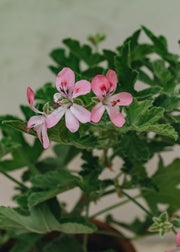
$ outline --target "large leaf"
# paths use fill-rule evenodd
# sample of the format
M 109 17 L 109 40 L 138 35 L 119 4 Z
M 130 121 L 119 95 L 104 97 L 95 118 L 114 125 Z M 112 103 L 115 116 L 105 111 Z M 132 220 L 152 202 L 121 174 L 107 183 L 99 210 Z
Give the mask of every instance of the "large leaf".
M 29 252 L 32 247 L 34 244 L 41 236 L 40 234 L 32 233 L 25 233 L 20 235 L 19 234 L 16 238 L 17 240 L 15 245 L 11 250 L 11 252 Z
M 7 154 L 11 152 L 15 149 L 20 147 L 21 145 L 15 142 L 14 143 L 10 137 L 3 137 L 0 141 L 0 158 L 1 158 Z
M 49 139 L 58 143 L 69 145 L 73 145 L 80 149 L 89 148 L 93 148 L 96 146 L 98 147 L 97 137 L 94 136 L 89 134 L 84 134 L 82 137 L 79 132 L 72 133 L 66 128 L 65 123 L 62 119 L 57 125 L 52 128 L 48 129 L 48 133 Z M 4 124 L 8 125 L 20 131 L 27 133 L 27 132 L 24 126 L 25 124 L 24 122 L 15 120 L 10 120 L 8 121 L 4 121 Z M 37 136 L 36 135 L 36 134 L 32 129 L 31 131 L 30 129 L 29 134 Z M 86 127 L 86 125 L 81 125 L 81 127 Z
M 160 203 L 169 205 L 168 206 L 168 210 L 171 216 L 175 211 L 179 210 L 180 203 L 180 199 L 179 194 L 180 196 L 180 191 L 178 187 L 180 183 L 180 168 L 179 170 L 180 164 L 180 159 L 175 159 L 170 165 L 166 166 L 162 165 L 164 164 L 159 165 L 159 169 L 157 171 L 152 177 L 153 182 L 158 186 L 158 192 L 154 192 L 142 191 L 142 195 L 146 200 L 149 206 L 154 213 L 155 215 L 158 211 L 158 204 Z
M 19 146 L 18 148 L 14 148 L 11 153 L 12 155 L 12 159 L 5 159 L 1 161 L 0 162 L 0 168 L 6 171 L 14 170 L 20 168 L 27 166 L 29 167 L 32 174 L 37 172 L 35 165 L 34 165 L 37 160 L 41 154 L 43 150 L 43 148 L 40 143 L 39 141 L 35 140 L 32 146 L 27 142 L 22 133 L 22 132 L 16 130 L 8 125 L 3 124 L 5 123 L 0 122 L 3 134 L 8 136 L 11 139 L 12 143 L 14 142 L 18 144 Z M 26 128 L 24 122 L 19 120 L 18 122 L 21 126 L 21 130 L 25 132 L 26 132 Z M 14 117 L 8 116 L 6 117 L 2 117 L 2 121 L 4 119 L 11 119 Z M 0 120 L 1 122 L 1 117 Z
M 18 233 L 23 233 L 30 232 L 42 234 L 53 231 L 61 231 L 61 232 L 73 234 L 78 233 L 91 233 L 95 231 L 96 227 L 92 224 L 86 221 L 87 220 L 83 218 L 77 219 L 72 219 L 62 220 L 61 224 L 57 220 L 52 214 L 46 204 L 43 205 L 39 206 L 32 209 L 31 212 L 30 216 L 24 216 L 20 214 L 15 210 L 13 208 L 5 207 L 0 207 L 0 228 L 3 229 L 8 229 L 15 230 L 17 234 Z
M 146 100 L 140 103 L 137 103 L 136 99 L 134 99 L 133 103 L 128 107 L 126 109 L 129 126 L 129 130 L 134 130 L 138 132 L 154 132 L 158 134 L 167 136 L 172 137 L 176 140 L 177 140 L 178 135 L 174 128 L 170 125 L 166 124 L 160 124 L 159 121 L 164 115 L 164 109 L 160 107 L 153 107 L 152 105 L 152 101 L 148 100 Z M 125 126 L 123 130 L 126 130 Z
M 59 170 L 45 173 L 45 174 L 36 176 L 31 180 L 33 187 L 38 189 L 38 191 L 36 190 L 37 191 L 31 193 L 28 199 L 29 207 L 32 207 L 42 202 L 52 198 L 56 196 L 58 194 L 66 191 L 78 186 L 79 180 L 80 179 L 76 176 L 71 175 L 71 173 L 67 170 L 61 169 Z
M 54 240 L 45 247 L 43 251 L 46 252 L 52 251 L 53 252 L 60 252 L 58 251 L 67 252 L 71 252 L 69 251 L 77 252 L 81 252 L 85 251 L 83 249 L 76 239 L 70 236 L 64 236 L 66 235 L 62 236 L 61 237 Z

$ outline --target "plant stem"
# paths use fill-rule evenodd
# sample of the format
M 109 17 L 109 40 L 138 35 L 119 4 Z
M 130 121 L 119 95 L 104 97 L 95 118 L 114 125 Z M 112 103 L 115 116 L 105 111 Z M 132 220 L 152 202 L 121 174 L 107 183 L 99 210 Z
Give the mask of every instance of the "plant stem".
M 141 208 L 147 215 L 152 216 L 152 213 L 151 213 L 145 208 L 137 201 L 136 201 L 135 197 L 131 197 L 130 195 L 123 191 L 120 192 L 125 196 L 131 201 Z
M 12 181 L 17 184 L 22 188 L 26 190 L 29 188 L 27 187 L 23 184 L 14 178 L 4 171 L 0 170 L 0 174 L 1 173 Z
M 84 234 L 83 241 L 83 248 L 84 252 L 88 252 L 87 249 L 88 235 L 89 234 Z M 89 201 L 86 206 L 86 216 L 88 219 L 89 213 Z
M 115 208 L 123 205 L 130 202 L 130 199 L 129 199 L 122 201 L 113 205 L 102 210 L 96 213 L 89 218 L 93 218 L 97 217 L 97 216 L 102 214 Z M 138 198 L 141 196 L 139 195 L 138 195 L 133 198 Z

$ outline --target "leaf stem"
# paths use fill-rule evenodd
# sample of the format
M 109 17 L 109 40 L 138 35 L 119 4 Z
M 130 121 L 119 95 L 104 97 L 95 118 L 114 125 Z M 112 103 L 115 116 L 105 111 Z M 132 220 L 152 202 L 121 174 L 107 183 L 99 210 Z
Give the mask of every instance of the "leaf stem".
M 22 189 L 27 190 L 28 190 L 28 187 L 23 184 L 14 178 L 4 171 L 0 170 L 0 174 L 1 173 L 9 179 L 20 186 Z
M 144 207 L 134 198 L 136 197 L 131 197 L 130 195 L 123 191 L 120 192 L 125 196 L 131 201 L 141 208 L 147 215 L 152 216 L 152 213 L 151 213 Z
M 90 217 L 92 219 L 98 216 L 99 215 L 100 215 L 115 208 L 123 205 L 130 202 L 130 199 L 129 199 L 122 201 L 113 205 L 102 210 L 94 214 Z M 133 198 L 139 198 L 140 196 L 141 195 L 137 195 Z

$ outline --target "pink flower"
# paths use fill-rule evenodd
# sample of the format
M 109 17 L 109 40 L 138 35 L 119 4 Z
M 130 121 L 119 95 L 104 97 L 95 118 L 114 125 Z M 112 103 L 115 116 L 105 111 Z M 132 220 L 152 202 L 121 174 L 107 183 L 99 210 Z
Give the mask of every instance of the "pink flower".
M 42 115 L 36 116 L 32 116 L 29 120 L 27 124 L 27 132 L 29 132 L 29 129 L 32 128 L 33 128 L 34 131 L 36 131 L 38 137 L 42 144 L 42 140 L 43 138 L 43 146 L 45 149 L 49 147 L 49 141 L 47 133 L 47 127 L 46 118 L 46 114 L 38 110 L 33 106 L 34 100 L 34 94 L 33 90 L 29 87 L 27 89 L 27 98 L 31 108 L 34 112 L 41 114 Z M 42 139 L 41 140 L 41 136 L 42 134 Z
M 73 71 L 69 68 L 65 67 L 59 73 L 56 80 L 56 85 L 57 89 L 59 92 L 54 95 L 54 100 L 59 107 L 55 110 L 49 115 L 47 117 L 47 127 L 50 128 L 57 124 L 63 116 L 65 113 L 65 119 L 66 127 L 72 132 L 76 132 L 79 128 L 79 121 L 82 123 L 86 123 L 90 121 L 90 117 L 91 113 L 86 109 L 78 104 L 74 103 L 73 99 L 81 95 L 82 95 L 86 94 L 90 92 L 91 88 L 90 82 L 86 81 L 87 80 L 82 80 L 75 83 L 75 75 Z
M 94 77 L 91 84 L 92 90 L 96 96 L 97 96 L 100 101 L 92 110 L 91 115 L 91 120 L 96 123 L 99 122 L 105 110 L 106 110 L 113 124 L 114 124 L 118 127 L 122 127 L 125 122 L 125 120 L 124 116 L 120 113 L 119 108 L 119 106 L 125 106 L 130 105 L 133 99 L 131 94 L 126 92 L 122 92 L 114 95 L 111 95 L 115 92 L 117 84 L 117 77 L 116 73 L 112 70 L 109 70 L 106 76 L 102 75 L 98 75 Z
M 180 233 L 179 231 L 176 235 L 175 239 L 177 246 L 180 246 Z

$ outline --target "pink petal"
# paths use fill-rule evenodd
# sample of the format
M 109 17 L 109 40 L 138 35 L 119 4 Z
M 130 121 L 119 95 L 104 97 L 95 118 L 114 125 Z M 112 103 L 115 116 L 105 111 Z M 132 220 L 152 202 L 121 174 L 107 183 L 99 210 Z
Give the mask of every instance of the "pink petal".
M 59 93 L 55 93 L 53 99 L 55 103 L 59 103 L 62 98 L 62 95 Z
M 108 98 L 108 99 L 113 107 L 113 103 L 115 105 L 122 106 L 126 106 L 131 104 L 133 100 L 133 98 L 131 94 L 127 92 L 123 92 L 116 94 Z
M 43 145 L 44 149 L 50 148 L 48 147 L 50 146 L 49 139 L 47 133 L 47 127 L 44 125 L 43 124 L 42 131 Z
M 34 97 L 35 95 L 33 90 L 29 87 L 27 89 L 27 98 L 31 108 L 33 109 Z
M 109 90 L 110 85 L 108 80 L 107 77 L 106 77 L 102 75 L 96 75 L 92 80 L 91 84 L 92 90 L 97 97 L 98 97 L 101 102 L 106 95 Z
M 34 128 L 38 126 L 43 124 L 45 121 L 45 117 L 43 116 L 32 116 L 29 120 L 27 124 L 27 131 L 28 133 L 30 128 Z
M 59 92 L 62 92 L 60 93 L 64 94 L 64 90 L 66 90 L 66 92 L 65 96 L 72 96 L 73 90 L 74 90 L 75 80 L 75 75 L 73 71 L 69 68 L 66 67 L 62 69 L 58 74 L 58 75 L 56 79 L 56 86 Z
M 99 122 L 105 110 L 105 106 L 101 103 L 99 103 L 94 107 L 93 108 L 91 112 L 91 121 L 95 122 L 95 123 Z
M 68 109 L 65 114 L 65 120 L 66 126 L 72 133 L 76 132 L 79 128 L 79 122 L 72 113 L 69 109 Z
M 33 105 L 34 101 L 34 97 L 35 95 L 33 90 L 29 87 L 27 89 L 27 98 L 31 108 L 34 112 L 43 114 L 43 113 L 36 109 Z
M 86 109 L 83 107 L 79 105 L 74 103 L 73 106 L 70 107 L 70 110 L 72 113 L 76 118 L 77 119 L 82 123 L 85 123 L 90 122 L 91 113 Z
M 116 89 L 117 85 L 117 76 L 115 71 L 111 70 L 109 70 L 106 75 L 106 76 L 108 79 L 113 90 L 113 93 Z
M 122 127 L 125 122 L 125 119 L 123 115 L 122 115 L 117 107 L 106 106 L 107 111 L 110 118 L 113 124 L 117 126 L 118 127 Z
M 56 125 L 60 120 L 64 114 L 66 110 L 65 108 L 61 107 L 59 107 L 50 114 L 46 116 L 46 122 L 47 128 L 50 128 Z
M 90 82 L 89 82 L 85 80 L 81 80 L 81 81 L 76 82 L 73 94 L 73 98 L 80 96 L 80 95 L 84 95 L 90 92 L 91 90 L 91 86 Z
M 34 128 L 34 129 L 36 132 L 39 139 L 42 145 L 42 141 L 41 137 L 43 125 L 39 125 Z

